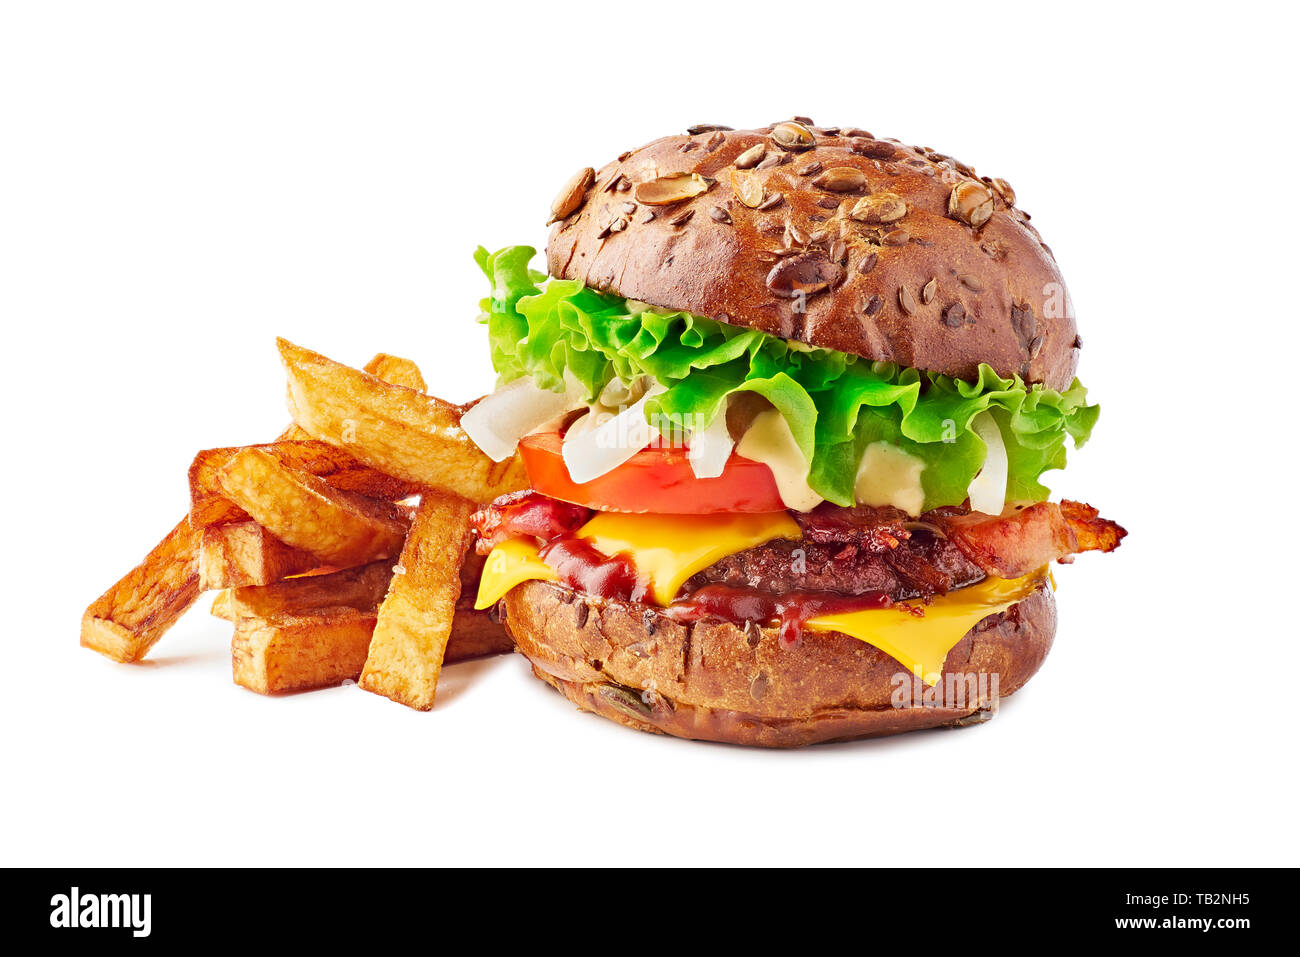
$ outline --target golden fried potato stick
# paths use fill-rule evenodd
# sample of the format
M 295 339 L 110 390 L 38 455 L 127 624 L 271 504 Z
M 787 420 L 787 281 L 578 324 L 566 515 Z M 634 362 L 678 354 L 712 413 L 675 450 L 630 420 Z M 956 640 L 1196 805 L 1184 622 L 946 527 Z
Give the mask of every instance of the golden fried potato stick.
M 412 360 L 385 353 L 378 353 L 363 367 L 364 371 L 390 383 L 423 392 L 427 392 L 427 384 L 417 364 Z M 305 431 L 295 424 L 291 424 L 277 437 L 276 441 L 303 441 L 311 438 Z
M 333 488 L 387 501 L 395 501 L 418 494 L 421 488 L 417 484 L 385 475 L 362 463 L 346 451 L 326 443 L 309 439 L 302 441 L 284 441 L 262 445 L 211 449 L 199 451 L 190 467 L 189 480 L 191 498 L 190 521 L 198 526 L 247 521 L 250 515 L 227 498 L 218 481 L 218 475 L 237 453 L 249 448 L 260 450 L 273 457 L 285 468 L 319 477 Z
M 198 535 L 187 519 L 183 520 L 133 569 L 88 607 L 81 621 L 80 644 L 120 662 L 133 662 L 142 658 L 161 636 L 193 603 L 199 594 Z
M 257 448 L 246 448 L 239 451 L 218 473 L 216 481 L 226 496 L 270 532 L 290 546 L 310 552 L 326 564 L 342 568 L 397 554 L 402 548 L 408 524 L 402 509 L 394 504 L 334 489 L 318 477 L 285 467 L 275 456 Z
M 330 573 L 301 576 L 262 586 L 247 586 L 229 590 L 223 606 L 223 616 L 233 620 L 243 617 L 273 618 L 287 616 L 301 616 L 332 607 L 347 607 L 362 611 L 377 612 L 393 577 L 394 559 L 388 559 Z
M 210 590 L 267 584 L 321 567 L 321 561 L 312 553 L 289 546 L 252 520 L 205 527 L 202 531 L 198 560 L 200 590 Z
M 405 387 L 393 385 L 281 339 L 277 341 L 288 378 L 290 411 L 296 423 L 314 437 L 345 449 L 365 463 L 386 474 L 448 492 L 476 502 L 488 502 L 502 494 L 527 487 L 528 479 L 518 456 L 497 464 L 481 451 L 459 427 L 461 408 Z
M 363 666 L 376 622 L 376 613 L 344 607 L 320 610 L 303 616 L 286 616 L 270 619 L 255 617 L 236 618 L 231 648 L 233 677 L 236 684 L 263 694 L 329 687 L 357 677 Z
M 413 520 L 392 583 L 378 613 L 378 620 L 359 684 L 364 689 L 419 710 L 431 710 L 461 588 L 461 567 L 471 539 L 469 520 L 475 504 L 458 496 L 430 491 L 424 495 Z

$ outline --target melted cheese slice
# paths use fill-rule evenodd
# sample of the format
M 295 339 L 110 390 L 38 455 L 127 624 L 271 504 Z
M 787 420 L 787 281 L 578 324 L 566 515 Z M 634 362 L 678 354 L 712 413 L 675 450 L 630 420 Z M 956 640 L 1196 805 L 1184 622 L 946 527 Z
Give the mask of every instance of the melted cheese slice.
M 801 532 L 796 522 L 785 511 L 773 513 L 743 513 L 679 516 L 602 512 L 592 519 L 576 533 L 608 557 L 626 552 L 631 557 L 638 571 L 649 578 L 654 599 L 660 606 L 669 604 L 691 576 L 731 554 L 754 547 L 776 538 L 799 539 Z
M 538 555 L 538 548 L 531 539 L 515 538 L 501 543 L 494 547 L 485 562 L 474 608 L 480 610 L 490 607 L 516 585 L 528 580 L 557 580 L 558 576 Z
M 1028 596 L 1046 579 L 1051 581 L 1050 574 L 1045 568 L 1018 579 L 990 579 L 936 598 L 928 606 L 918 602 L 901 603 L 890 608 L 865 610 L 825 615 L 811 619 L 803 625 L 808 631 L 839 632 L 854 637 L 883 651 L 931 686 L 940 679 L 947 655 L 967 632 L 987 616 L 1001 612 Z M 909 605 L 919 607 L 924 617 L 916 617 L 904 608 Z
M 689 577 L 727 556 L 778 538 L 800 539 L 800 529 L 787 512 L 748 514 L 742 513 L 686 516 L 603 512 L 594 517 L 576 533 L 605 555 L 629 554 L 639 572 L 648 578 L 654 600 L 661 605 L 669 604 Z M 556 580 L 556 573 L 538 557 L 538 549 L 528 539 L 513 539 L 496 546 L 486 560 L 475 605 L 478 610 L 491 606 L 513 587 L 529 579 Z

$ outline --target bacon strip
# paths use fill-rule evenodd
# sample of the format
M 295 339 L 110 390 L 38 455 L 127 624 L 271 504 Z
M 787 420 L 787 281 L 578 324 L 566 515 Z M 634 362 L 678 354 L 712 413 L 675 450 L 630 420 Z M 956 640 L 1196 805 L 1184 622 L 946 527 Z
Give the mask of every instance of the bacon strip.
M 590 518 L 591 509 L 557 500 L 529 490 L 525 490 L 500 497 L 491 504 L 475 512 L 471 517 L 471 526 L 478 534 L 475 549 L 480 554 L 487 554 L 499 543 L 515 537 L 528 536 L 538 539 L 541 545 L 559 536 L 576 530 Z
M 1079 551 L 1097 550 L 1103 552 L 1113 551 L 1127 533 L 1125 529 L 1113 522 L 1099 517 L 1099 513 L 1097 509 L 1087 504 L 1064 500 L 1060 504 L 1061 513 L 1075 534 Z
M 1092 550 L 1113 551 L 1128 532 L 1116 523 L 1099 517 L 1097 509 L 1082 503 L 1064 501 L 1060 504 L 1048 502 L 1037 503 L 1000 516 L 973 513 L 942 516 L 931 512 L 924 518 L 934 522 L 963 553 L 990 576 L 1012 578 L 1023 576 L 1052 561 L 1068 562 L 1075 553 Z

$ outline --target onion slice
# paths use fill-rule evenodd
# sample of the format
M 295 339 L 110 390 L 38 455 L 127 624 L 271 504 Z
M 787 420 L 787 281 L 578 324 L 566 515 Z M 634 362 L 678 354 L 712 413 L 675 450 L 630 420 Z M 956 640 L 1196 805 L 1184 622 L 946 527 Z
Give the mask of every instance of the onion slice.
M 645 410 L 648 400 L 667 390 L 657 382 L 636 402 L 614 415 L 589 427 L 580 419 L 566 433 L 562 447 L 562 456 L 571 479 L 581 484 L 602 476 L 623 464 L 649 444 L 659 432 L 646 421 Z M 598 415 L 593 409 L 585 419 Z
M 721 476 L 734 447 L 734 442 L 728 429 L 726 409 L 725 405 L 706 428 L 691 433 L 687 457 L 693 473 L 697 479 L 716 478 Z
M 978 414 L 972 421 L 973 432 L 986 444 L 987 450 L 984 465 L 969 485 L 968 494 L 972 511 L 993 515 L 1000 515 L 1005 505 L 1009 465 L 1004 441 L 998 425 L 990 412 L 985 411 Z
M 527 375 L 509 383 L 482 399 L 461 417 L 461 427 L 482 451 L 495 461 L 503 461 L 514 454 L 520 439 L 554 418 L 583 405 L 581 385 L 571 377 L 566 377 L 568 387 L 565 392 L 554 392 L 541 388 Z

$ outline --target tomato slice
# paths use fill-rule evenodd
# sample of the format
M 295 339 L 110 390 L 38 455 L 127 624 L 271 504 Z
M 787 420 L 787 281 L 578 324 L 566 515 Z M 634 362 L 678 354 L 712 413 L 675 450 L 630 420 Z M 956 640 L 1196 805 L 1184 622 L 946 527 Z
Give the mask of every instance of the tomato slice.
M 533 488 L 550 497 L 604 511 L 676 514 L 703 514 L 725 512 L 771 512 L 785 510 L 772 471 L 764 464 L 732 454 L 718 478 L 696 479 L 688 461 L 686 449 L 649 447 L 633 455 L 627 462 L 589 482 L 578 484 L 571 479 L 561 454 L 562 442 L 560 433 L 552 431 L 525 436 L 518 447 Z

